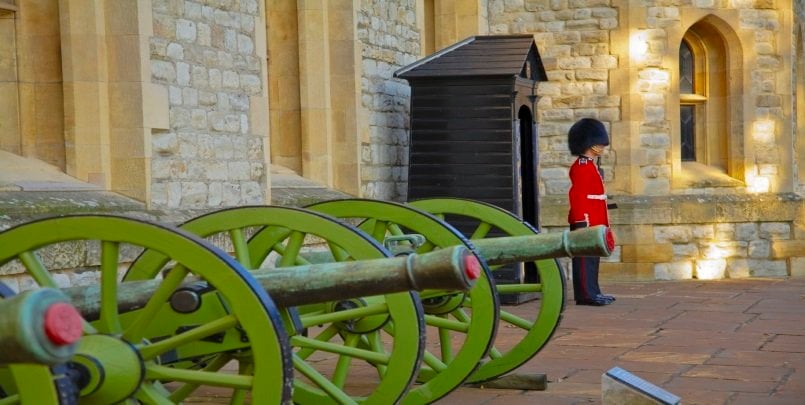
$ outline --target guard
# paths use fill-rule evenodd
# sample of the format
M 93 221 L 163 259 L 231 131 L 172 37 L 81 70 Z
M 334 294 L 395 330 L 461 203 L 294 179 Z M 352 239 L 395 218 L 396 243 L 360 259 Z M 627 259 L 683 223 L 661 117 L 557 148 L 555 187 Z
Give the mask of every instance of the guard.
M 589 118 L 582 118 L 571 127 L 568 134 L 568 143 L 571 154 L 578 157 L 569 170 L 571 185 L 569 192 L 570 209 L 568 219 L 571 230 L 589 226 L 602 225 L 609 226 L 607 207 L 607 196 L 604 189 L 603 172 L 600 166 L 600 157 L 610 142 L 604 125 L 600 121 Z M 600 257 L 573 257 L 572 262 L 574 297 L 577 305 L 601 306 L 610 304 L 616 299 L 612 296 L 601 294 L 598 280 Z

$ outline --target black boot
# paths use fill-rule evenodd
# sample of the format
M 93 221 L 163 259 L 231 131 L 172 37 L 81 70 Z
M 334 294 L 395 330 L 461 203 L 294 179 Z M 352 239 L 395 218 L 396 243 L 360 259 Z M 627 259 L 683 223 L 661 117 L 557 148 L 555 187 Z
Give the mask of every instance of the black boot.
M 609 305 L 612 301 L 607 300 L 599 296 L 595 297 L 590 299 L 575 300 L 577 305 L 600 306 Z
M 607 300 L 611 302 L 617 301 L 615 300 L 617 299 L 613 296 L 611 295 L 599 294 L 595 297 L 598 298 L 599 298 Z

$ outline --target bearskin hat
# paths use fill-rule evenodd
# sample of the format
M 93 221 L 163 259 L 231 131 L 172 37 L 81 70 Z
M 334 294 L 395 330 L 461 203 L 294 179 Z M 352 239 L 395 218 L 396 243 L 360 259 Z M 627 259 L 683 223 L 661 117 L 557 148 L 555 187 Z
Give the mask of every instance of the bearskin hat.
M 584 118 L 573 124 L 568 133 L 568 144 L 571 154 L 577 156 L 583 154 L 585 150 L 595 145 L 609 145 L 609 138 L 607 134 L 606 129 L 603 123 L 595 119 L 589 118 Z

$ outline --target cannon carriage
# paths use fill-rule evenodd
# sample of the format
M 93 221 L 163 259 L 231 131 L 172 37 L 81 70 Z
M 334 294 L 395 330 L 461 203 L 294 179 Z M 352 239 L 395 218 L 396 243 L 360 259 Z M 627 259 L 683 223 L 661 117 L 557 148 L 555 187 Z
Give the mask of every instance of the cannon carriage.
M 84 316 L 82 337 L 69 373 L 60 374 L 46 367 L 14 364 L 0 369 L 0 403 L 56 403 L 53 394 L 33 388 L 31 382 L 56 381 L 56 396 L 69 390 L 64 376 L 83 372 L 77 400 L 81 403 L 140 402 L 181 402 L 205 387 L 228 390 L 234 404 L 259 397 L 260 403 L 309 402 L 429 403 L 443 396 L 481 370 L 488 352 L 490 364 L 501 357 L 492 344 L 501 313 L 496 301 L 496 291 L 483 258 L 470 254 L 472 244 L 439 218 L 409 206 L 426 226 L 373 214 L 357 229 L 319 211 L 330 212 L 323 205 L 309 209 L 278 207 L 243 207 L 219 211 L 189 221 L 179 230 L 149 222 L 116 217 L 74 216 L 33 222 L 0 233 L 0 264 L 17 257 L 38 286 L 54 288 L 58 285 L 35 251 L 41 247 L 70 240 L 93 240 L 98 243 L 100 283 L 93 288 L 65 289 Z M 590 255 L 608 255 L 604 232 L 593 237 L 560 239 L 560 244 L 539 253 L 541 258 L 572 254 L 575 247 Z M 381 243 L 386 235 L 407 238 L 411 230 L 424 237 L 424 244 L 412 255 L 395 258 Z M 122 244 L 139 246 L 143 250 L 118 282 Z M 312 238 L 324 247 L 331 264 L 312 263 L 306 246 Z M 368 385 L 360 374 L 352 376 L 354 363 L 370 364 L 377 377 Z M 427 329 L 436 329 L 440 347 L 435 354 L 424 347 Z M 230 256 L 201 238 L 225 237 Z M 451 331 L 466 334 L 452 355 Z M 543 328 L 515 319 L 526 330 L 539 329 L 539 338 L 545 340 Z M 377 202 L 360 201 L 345 204 L 361 204 L 364 216 Z M 452 310 L 468 315 L 460 319 L 446 317 Z M 429 273 L 416 277 L 415 269 L 430 268 Z M 466 294 L 473 273 L 480 277 Z M 508 365 L 476 379 L 490 379 L 497 372 Z M 397 230 L 379 223 L 398 224 Z M 297 283 L 282 281 L 282 277 L 294 279 Z M 260 269 L 269 262 L 274 269 Z

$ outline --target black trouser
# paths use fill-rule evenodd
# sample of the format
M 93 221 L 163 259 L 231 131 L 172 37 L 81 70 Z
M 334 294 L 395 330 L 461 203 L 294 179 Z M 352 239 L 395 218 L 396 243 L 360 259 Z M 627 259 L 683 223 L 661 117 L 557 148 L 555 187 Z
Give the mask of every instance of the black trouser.
M 601 293 L 598 280 L 600 257 L 572 257 L 572 269 L 574 293 L 574 298 L 576 301 L 591 300 Z M 586 226 L 578 226 L 571 224 L 570 229 L 573 230 Z
M 598 279 L 600 257 L 572 257 L 572 267 L 574 294 L 575 301 L 590 300 L 601 294 Z

